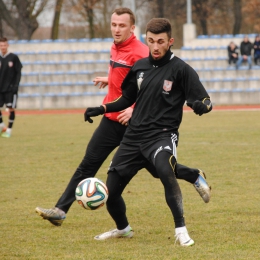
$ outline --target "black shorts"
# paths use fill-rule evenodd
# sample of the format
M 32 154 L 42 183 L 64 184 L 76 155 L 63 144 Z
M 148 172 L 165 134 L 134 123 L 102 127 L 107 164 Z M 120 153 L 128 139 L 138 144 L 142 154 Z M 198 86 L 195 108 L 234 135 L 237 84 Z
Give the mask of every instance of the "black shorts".
M 158 153 L 165 151 L 169 153 L 174 155 L 177 160 L 177 153 L 176 144 L 178 140 L 177 134 L 173 133 L 168 136 L 165 136 L 159 139 L 146 142 L 135 142 L 131 143 L 122 141 L 116 153 L 113 158 L 108 171 L 112 171 L 116 170 L 120 176 L 130 180 L 140 169 L 146 168 L 155 178 L 157 174 L 155 166 L 155 159 Z
M 0 107 L 3 107 L 5 104 L 7 108 L 16 108 L 17 104 L 18 95 L 17 94 L 13 94 L 13 92 L 0 92 Z

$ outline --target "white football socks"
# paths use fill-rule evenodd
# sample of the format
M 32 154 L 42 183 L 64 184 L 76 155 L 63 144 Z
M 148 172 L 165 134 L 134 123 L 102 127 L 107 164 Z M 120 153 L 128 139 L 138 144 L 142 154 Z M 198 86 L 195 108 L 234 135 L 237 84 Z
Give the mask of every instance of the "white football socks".
M 175 234 L 184 233 L 188 233 L 187 228 L 186 230 L 186 226 L 183 227 L 175 228 Z
M 11 128 L 7 128 L 6 133 L 11 134 L 12 130 Z
M 131 229 L 131 228 L 129 224 L 125 229 L 121 230 L 119 230 L 120 234 L 124 234 L 130 231 Z

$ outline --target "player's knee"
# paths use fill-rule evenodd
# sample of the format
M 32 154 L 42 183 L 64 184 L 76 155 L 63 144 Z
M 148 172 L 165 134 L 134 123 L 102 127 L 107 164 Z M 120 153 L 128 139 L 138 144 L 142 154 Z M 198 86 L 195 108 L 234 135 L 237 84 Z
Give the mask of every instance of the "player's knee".
M 166 151 L 161 151 L 163 152 L 158 153 L 155 158 L 155 166 L 157 171 L 159 175 L 159 176 L 163 173 L 167 172 L 172 171 L 175 173 L 175 170 L 177 162 L 175 156 L 170 153 Z
M 119 196 L 121 196 L 122 191 L 121 187 L 125 187 L 125 185 L 122 178 L 118 173 L 116 170 L 109 170 L 108 173 L 108 175 L 106 183 L 107 189 L 108 187 L 109 197 L 110 199 L 114 199 Z
M 176 166 L 176 159 L 174 155 L 166 151 L 162 151 L 156 155 L 155 160 L 155 166 L 157 167 L 159 165 L 161 166 L 166 164 L 169 165 L 170 165 L 175 168 Z

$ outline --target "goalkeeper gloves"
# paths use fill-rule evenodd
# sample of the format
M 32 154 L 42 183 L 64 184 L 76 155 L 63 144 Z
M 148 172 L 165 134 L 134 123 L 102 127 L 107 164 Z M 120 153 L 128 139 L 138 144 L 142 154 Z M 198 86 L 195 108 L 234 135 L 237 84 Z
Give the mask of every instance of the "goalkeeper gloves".
M 194 113 L 200 116 L 203 114 L 210 112 L 212 109 L 212 104 L 210 100 L 205 98 L 205 99 L 201 100 L 203 101 L 197 100 L 193 103 L 188 103 L 187 101 L 187 105 L 193 109 Z
M 87 108 L 84 114 L 84 118 L 86 122 L 87 120 L 89 123 L 93 123 L 93 120 L 90 118 L 93 117 L 104 114 L 105 112 L 105 108 L 102 106 L 99 107 L 91 107 Z

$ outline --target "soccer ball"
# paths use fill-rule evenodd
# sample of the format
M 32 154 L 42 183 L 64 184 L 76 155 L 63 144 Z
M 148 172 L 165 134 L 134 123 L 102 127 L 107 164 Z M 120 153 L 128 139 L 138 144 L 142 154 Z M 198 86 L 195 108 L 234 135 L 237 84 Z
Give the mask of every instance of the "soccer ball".
M 86 209 L 91 210 L 95 210 L 103 206 L 106 202 L 108 198 L 108 190 L 105 184 L 100 180 L 96 178 L 88 178 L 83 180 L 82 180 L 78 185 L 75 191 L 75 195 L 76 199 L 81 206 Z

